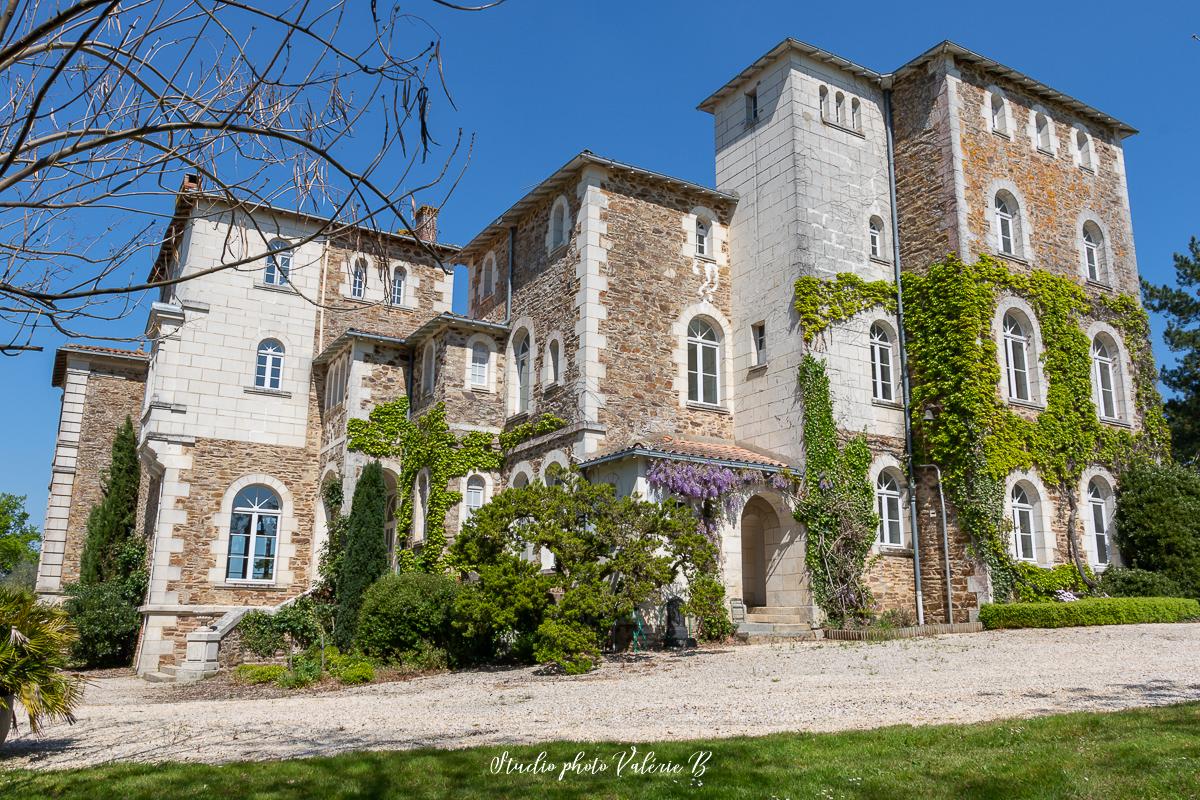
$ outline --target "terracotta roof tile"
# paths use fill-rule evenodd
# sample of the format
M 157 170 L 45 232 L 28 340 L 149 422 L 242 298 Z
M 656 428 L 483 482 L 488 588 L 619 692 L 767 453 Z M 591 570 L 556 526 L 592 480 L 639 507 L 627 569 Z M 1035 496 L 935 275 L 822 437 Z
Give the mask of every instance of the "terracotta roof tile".
M 661 434 L 628 442 L 602 452 L 587 461 L 585 465 L 614 457 L 622 453 L 641 451 L 670 457 L 674 456 L 689 459 L 744 464 L 748 466 L 772 469 L 782 469 L 789 466 L 787 462 L 762 450 L 752 449 L 729 440 L 701 439 L 668 434 Z

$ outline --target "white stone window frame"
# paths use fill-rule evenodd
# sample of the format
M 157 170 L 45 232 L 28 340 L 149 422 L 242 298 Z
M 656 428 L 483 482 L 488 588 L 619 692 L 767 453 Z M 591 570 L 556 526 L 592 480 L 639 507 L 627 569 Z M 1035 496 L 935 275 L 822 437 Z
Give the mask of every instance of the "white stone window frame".
M 1114 285 L 1114 267 L 1110 231 L 1099 215 L 1090 209 L 1085 209 L 1076 217 L 1076 232 L 1080 274 L 1085 282 L 1109 288 Z M 1099 231 L 1101 239 L 1098 268 L 1098 278 L 1094 280 L 1090 277 L 1088 270 L 1084 229 L 1087 224 L 1094 225 Z
M 685 238 L 680 254 L 695 261 L 716 263 L 721 266 L 725 261 L 723 256 L 725 240 L 725 231 L 718 221 L 718 216 L 714 210 L 705 206 L 697 206 L 681 217 L 681 225 Z M 697 227 L 702 221 L 708 225 L 708 246 L 704 255 L 699 254 L 697 243 Z
M 459 526 L 460 531 L 474 512 L 469 505 L 470 489 L 471 483 L 477 479 L 482 482 L 482 501 L 480 508 L 490 502 L 493 495 L 494 485 L 490 475 L 482 472 L 473 471 L 460 478 L 460 492 L 462 496 L 461 509 L 459 516 Z
M 872 212 L 868 220 L 868 255 L 870 260 L 882 263 L 891 263 L 886 224 L 881 214 Z
M 563 381 L 564 369 L 564 360 L 566 356 L 562 333 L 556 329 L 546 335 L 542 362 L 541 381 L 544 388 L 561 385 Z M 553 346 L 557 346 L 557 360 L 552 354 Z M 557 375 L 553 374 L 557 366 Z
M 252 357 L 249 387 L 256 391 L 263 393 L 281 393 L 286 391 L 286 386 L 289 382 L 289 372 L 287 355 L 291 348 L 290 342 L 279 332 L 267 329 L 258 330 L 257 337 Z M 268 361 L 265 383 L 260 385 L 258 381 L 258 374 L 259 360 L 263 353 L 263 345 L 271 341 L 278 343 L 281 349 L 277 356 L 279 364 L 279 380 L 277 386 L 271 386 L 271 365 Z
M 401 263 L 394 263 L 390 268 L 388 283 L 388 304 L 394 308 L 412 309 L 416 307 L 412 300 L 412 273 L 406 265 Z M 397 284 L 396 276 L 398 272 L 403 274 L 403 279 Z M 397 285 L 399 286 L 399 294 L 397 294 Z
M 1009 549 L 1012 556 L 1018 560 L 1044 567 L 1052 566 L 1056 561 L 1056 549 L 1051 525 L 1053 517 L 1053 512 L 1046 487 L 1035 470 L 1021 470 L 1011 473 L 1006 479 L 1004 504 L 1005 516 L 1012 526 L 1010 533 Z M 1031 518 L 1033 525 L 1033 558 L 1022 558 L 1019 553 L 1018 534 L 1014 520 L 1013 489 L 1018 485 L 1022 485 L 1031 500 L 1032 509 Z
M 215 587 L 259 588 L 289 587 L 295 582 L 295 576 L 290 567 L 296 555 L 294 540 L 299 530 L 299 524 L 295 514 L 294 497 L 284 483 L 273 476 L 265 473 L 248 473 L 233 481 L 227 488 L 223 496 L 216 520 L 217 534 L 209 545 L 214 565 L 208 572 L 208 583 Z M 280 508 L 276 547 L 274 577 L 270 580 L 240 579 L 227 579 L 226 574 L 234 500 L 239 492 L 252 485 L 262 485 L 271 489 L 280 499 Z
M 525 479 L 524 485 L 528 485 L 534 481 L 536 477 L 536 473 L 530 462 L 524 460 L 517 463 L 510 469 L 505 483 L 506 487 L 513 488 L 518 488 L 517 481 L 522 475 Z
M 464 385 L 468 390 L 496 393 L 496 374 L 497 348 L 495 340 L 487 334 L 477 333 L 468 338 L 465 344 L 466 357 L 465 362 Z M 485 379 L 483 383 L 479 383 L 475 380 L 474 371 L 474 359 L 475 347 L 478 343 L 487 348 L 488 354 Z
M 537 397 L 533 390 L 537 373 L 537 341 L 532 320 L 528 317 L 522 317 L 514 322 L 511 328 L 512 332 L 506 345 L 505 360 L 506 416 L 513 417 L 524 414 L 533 414 L 537 407 Z M 528 335 L 529 345 L 528 403 L 525 409 L 520 408 L 521 383 L 517 374 L 516 346 L 523 334 Z
M 990 251 L 1001 258 L 1033 263 L 1031 244 L 1031 228 L 1028 204 L 1025 197 L 1011 180 L 999 179 L 991 182 L 987 190 L 985 214 L 991 239 L 989 245 Z M 1007 253 L 1002 250 L 999 216 L 996 207 L 997 195 L 1003 191 L 1011 195 L 1017 206 L 1017 212 L 1014 221 L 1018 230 L 1013 233 L 1015 253 Z
M 483 299 L 491 296 L 496 292 L 497 277 L 496 256 L 494 251 L 489 251 L 484 257 L 481 263 L 478 286 L 478 298 Z
M 1008 404 L 1045 409 L 1046 386 L 1041 361 L 1044 350 L 1042 335 L 1039 322 L 1032 306 L 1022 298 L 1010 295 L 1001 298 L 998 302 L 992 324 L 992 329 L 1000 370 L 1000 380 L 998 384 L 1000 395 Z M 1022 324 L 1028 326 L 1028 350 L 1026 354 L 1026 370 L 1030 396 L 1028 400 L 1014 398 L 1009 391 L 1008 359 L 1005 344 L 1004 319 L 1011 310 L 1019 312 Z
M 347 275 L 347 283 L 343 291 L 344 296 L 357 300 L 365 301 L 371 285 L 369 278 L 375 263 L 371 257 L 363 253 L 356 253 L 350 257 L 350 268 Z M 361 292 L 356 292 L 358 271 L 361 263 L 362 267 L 362 283 Z
M 888 474 L 896 481 L 899 492 L 899 519 L 901 538 L 900 544 L 883 543 L 880 538 L 882 522 L 877 527 L 872 549 L 875 553 L 899 550 L 911 550 L 912 544 L 909 517 L 910 513 L 908 487 L 903 466 L 895 456 L 889 453 L 878 454 L 872 462 L 869 472 L 869 479 L 872 490 L 874 509 L 877 514 L 879 510 L 879 493 L 878 486 L 881 475 Z
M 680 408 L 695 408 L 734 411 L 735 397 L 732 364 L 728 345 L 732 340 L 732 326 L 716 306 L 705 300 L 685 308 L 672 325 L 672 335 L 676 344 L 673 355 L 676 366 L 676 374 L 673 383 Z M 688 400 L 688 326 L 694 317 L 703 317 L 713 325 L 719 335 L 718 366 L 718 402 L 714 405 L 693 402 Z
M 290 285 L 294 254 L 293 244 L 281 237 L 276 237 L 267 243 L 263 276 L 263 285 L 274 287 L 284 287 Z
M 1116 384 L 1114 388 L 1117 404 L 1117 416 L 1113 418 L 1100 417 L 1102 421 L 1131 427 L 1133 422 L 1131 410 L 1135 408 L 1131 358 L 1124 341 L 1117 329 L 1105 322 L 1093 321 L 1085 331 L 1089 345 L 1089 362 L 1091 366 L 1091 375 L 1093 394 L 1093 402 L 1097 404 L 1097 414 L 1100 415 L 1101 409 L 1097 402 L 1098 394 L 1097 377 L 1095 373 L 1091 350 L 1093 342 L 1101 335 L 1105 336 L 1115 348 L 1114 362 L 1116 367 Z
M 1074 165 L 1084 172 L 1093 175 L 1098 173 L 1098 155 L 1094 138 L 1088 129 L 1083 124 L 1077 124 L 1071 129 L 1070 142 L 1070 148 Z M 1086 161 L 1078 140 L 1081 134 L 1084 138 L 1088 157 Z
M 1103 467 L 1093 466 L 1084 471 L 1078 488 L 1080 500 L 1080 516 L 1083 522 L 1083 549 L 1088 563 L 1096 572 L 1100 572 L 1118 562 L 1118 553 L 1115 547 L 1115 532 L 1114 519 L 1116 507 L 1116 480 L 1110 471 Z M 1107 493 L 1103 496 L 1106 527 L 1105 535 L 1108 551 L 1108 562 L 1099 562 L 1095 538 L 1096 534 L 1092 506 L 1089 489 L 1094 480 L 1103 481 Z
M 426 536 L 426 519 L 428 511 L 428 502 L 431 491 L 431 473 L 428 467 L 424 467 L 415 477 L 413 485 L 413 507 L 411 525 L 410 545 L 424 543 Z
M 898 354 L 898 338 L 894 324 L 883 318 L 871 319 L 867 328 L 870 369 L 871 367 L 871 396 L 873 402 L 893 406 L 899 405 Z M 886 338 L 886 350 L 890 379 L 885 385 L 889 388 L 890 397 L 883 397 L 879 390 L 883 383 L 879 378 L 877 355 L 880 349 L 873 332 L 877 327 Z
M 422 349 L 421 372 L 421 388 L 423 397 L 431 397 L 434 393 L 438 376 L 437 361 L 437 346 L 435 340 L 429 339 Z
M 570 212 L 570 207 L 566 194 L 561 194 L 556 197 L 551 205 L 545 241 L 547 254 L 552 254 L 569 245 L 572 237 L 574 227 Z
M 1057 158 L 1058 154 L 1058 142 L 1056 124 L 1052 115 L 1040 104 L 1035 104 L 1030 108 L 1027 126 L 1031 144 L 1036 152 Z M 1048 147 L 1043 147 L 1038 134 L 1037 118 L 1040 114 L 1047 122 Z
M 993 85 L 988 85 L 984 91 L 982 108 L 981 109 L 985 125 L 988 130 L 1007 139 L 1012 139 L 1014 128 L 1014 122 L 1012 116 L 1012 106 L 1003 90 Z M 1001 105 L 1000 119 L 1002 127 L 998 128 L 994 123 L 993 114 L 993 104 L 994 98 L 999 98 Z

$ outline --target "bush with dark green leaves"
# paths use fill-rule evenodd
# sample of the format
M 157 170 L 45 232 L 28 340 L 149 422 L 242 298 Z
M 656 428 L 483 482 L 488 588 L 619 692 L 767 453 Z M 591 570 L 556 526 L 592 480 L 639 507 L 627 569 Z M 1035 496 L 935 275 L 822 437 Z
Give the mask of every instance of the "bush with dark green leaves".
M 446 651 L 456 651 L 458 638 L 451 624 L 451 614 L 459 589 L 457 582 L 447 575 L 412 572 L 387 575 L 371 585 L 364 594 L 355 639 L 356 646 L 369 656 L 388 661 L 403 661 L 406 654 L 417 649 L 424 642 Z
M 1136 462 L 1120 476 L 1115 518 L 1118 545 L 1125 563 L 1131 567 L 1159 573 L 1174 581 L 1184 596 L 1200 598 L 1200 473 L 1194 468 L 1172 463 Z
M 979 620 L 987 629 L 1028 628 L 1046 628 L 1143 623 L 1171 623 L 1200 619 L 1200 603 L 1193 599 L 1156 597 L 1089 598 L 1068 602 L 985 604 L 980 608 Z
M 64 587 L 67 597 L 65 608 L 79 635 L 72 647 L 71 654 L 74 661 L 90 667 L 106 667 L 125 666 L 131 663 L 141 623 L 141 616 L 124 587 L 117 582 L 90 585 L 78 583 Z
M 252 685 L 274 683 L 286 673 L 287 669 L 284 665 L 272 664 L 241 664 L 234 670 L 234 677 L 236 681 Z
M 301 596 L 291 603 L 283 606 L 274 612 L 255 610 L 244 615 L 238 624 L 241 649 L 262 658 L 270 658 L 281 653 L 287 654 L 297 649 L 301 650 L 323 643 L 323 621 L 332 616 L 331 607 L 316 602 L 309 596 Z
M 1025 562 L 1015 563 L 1016 579 L 1014 587 L 1019 602 L 1047 602 L 1053 600 L 1057 591 L 1067 591 L 1078 594 L 1088 592 L 1088 586 L 1073 562 L 1046 568 Z M 1091 570 L 1085 565 L 1088 577 L 1093 577 Z
M 354 640 L 363 597 L 368 587 L 388 571 L 388 563 L 385 527 L 386 507 L 386 490 L 381 464 L 375 460 L 364 468 L 356 484 L 350 511 L 342 538 L 341 552 L 336 581 L 336 595 L 335 640 L 342 649 L 349 649 Z
M 1099 592 L 1112 597 L 1181 597 L 1185 596 L 1179 586 L 1167 576 L 1146 570 L 1111 566 L 1100 576 Z

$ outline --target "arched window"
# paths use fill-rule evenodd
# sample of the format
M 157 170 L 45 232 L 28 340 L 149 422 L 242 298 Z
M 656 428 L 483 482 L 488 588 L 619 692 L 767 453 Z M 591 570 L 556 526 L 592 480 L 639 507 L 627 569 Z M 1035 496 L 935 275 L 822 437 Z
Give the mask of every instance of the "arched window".
M 880 544 L 895 546 L 903 546 L 903 520 L 901 512 L 901 495 L 899 483 L 890 471 L 885 470 L 879 474 L 876 484 L 876 498 L 877 512 L 880 520 L 876 538 Z
M 822 119 L 830 119 L 829 106 L 828 88 L 822 84 L 819 89 L 819 106 Z
M 238 492 L 233 501 L 227 561 L 226 580 L 270 581 L 274 579 L 281 507 L 279 496 L 267 486 L 251 485 Z
M 1096 223 L 1089 220 L 1084 223 L 1082 230 L 1084 257 L 1087 279 L 1094 282 L 1104 282 L 1107 276 L 1107 268 L 1103 234 Z
M 697 217 L 696 224 L 696 244 L 695 251 L 697 256 L 708 258 L 711 257 L 711 223 L 702 217 Z
M 560 367 L 560 345 L 557 339 L 551 339 L 547 348 L 547 354 L 546 373 L 547 383 L 551 385 L 558 384 L 561 378 Z
M 840 125 L 845 125 L 845 98 L 843 92 L 837 92 L 835 96 L 835 122 Z
M 1052 153 L 1052 137 L 1049 120 L 1047 116 L 1040 112 L 1035 113 L 1035 125 L 1037 144 L 1037 148 L 1042 151 L 1048 153 Z
M 884 250 L 883 235 L 883 222 L 881 218 L 877 216 L 871 216 L 869 223 L 869 251 L 872 258 L 882 259 Z
M 471 356 L 470 384 L 474 387 L 486 388 L 489 384 L 489 373 L 491 350 L 485 343 L 476 341 L 471 347 Z
M 1088 512 L 1087 516 L 1089 530 L 1094 546 L 1094 564 L 1108 564 L 1111 560 L 1109 531 L 1111 515 L 1109 509 L 1111 498 L 1111 491 L 1106 482 L 1098 478 L 1093 478 L 1088 485 L 1087 498 Z
M 397 266 L 393 269 L 391 292 L 391 304 L 394 306 L 404 306 L 407 287 L 407 275 L 406 271 L 403 267 Z
M 428 469 L 426 468 L 419 473 L 415 482 L 414 490 L 412 524 L 412 540 L 414 544 L 424 541 L 426 532 L 426 519 L 428 511 L 429 490 L 430 486 Z
M 521 488 L 526 487 L 529 483 L 529 476 L 524 472 L 519 472 L 513 476 L 510 484 L 512 488 Z
M 994 92 L 991 95 L 990 113 L 991 129 L 995 132 L 1006 135 L 1008 134 L 1004 97 L 998 93 Z
M 486 487 L 486 483 L 483 477 L 478 475 L 473 475 L 467 480 L 464 501 L 464 521 L 469 518 L 484 505 Z
M 289 244 L 283 240 L 277 239 L 270 242 L 268 246 L 268 252 L 264 274 L 264 284 L 282 286 L 287 284 L 289 280 L 292 261 L 292 255 Z
M 1121 409 L 1119 402 L 1119 383 L 1120 379 L 1119 364 L 1115 345 L 1106 335 L 1097 335 L 1093 341 L 1092 346 L 1094 398 L 1101 419 L 1113 420 L 1121 418 Z
M 277 339 L 266 339 L 258 344 L 255 375 L 255 387 L 260 388 L 277 390 L 281 388 L 283 360 L 285 351 L 283 346 Z
M 365 296 L 367 281 L 367 264 L 365 259 L 360 258 L 355 261 L 352 274 L 351 287 L 351 297 L 360 299 Z
M 892 344 L 888 331 L 882 326 L 878 324 L 873 324 L 870 329 L 870 347 L 873 395 L 874 399 L 893 403 L 895 399 L 895 392 L 893 370 L 893 355 Z
M 487 297 L 492 295 L 495 290 L 496 276 L 496 267 L 494 254 L 488 253 L 484 260 L 482 269 L 481 282 L 481 297 Z
M 862 131 L 861 114 L 861 102 L 856 98 L 854 98 L 851 103 L 851 127 L 857 131 Z
M 436 349 L 433 341 L 426 343 L 423 353 L 422 364 L 422 389 L 427 396 L 433 393 L 436 380 Z
M 532 395 L 532 361 L 530 349 L 530 339 L 528 333 L 523 331 L 513 350 L 514 356 L 514 366 L 517 382 L 516 413 L 523 413 L 528 411 L 531 405 Z
M 1030 401 L 1032 397 L 1029 372 L 1030 354 L 1030 338 L 1029 327 L 1016 312 L 1008 311 L 1003 318 L 1003 342 L 1008 393 L 1008 398 L 1023 401 Z
M 552 250 L 567 244 L 570 231 L 568 209 L 566 200 L 560 197 L 554 204 L 551 217 L 551 246 Z
M 1020 560 L 1036 561 L 1035 541 L 1037 532 L 1037 519 L 1035 514 L 1037 498 L 1036 492 L 1032 488 L 1022 484 L 1018 484 L 1013 487 L 1011 495 L 1011 518 L 1013 526 L 1015 556 Z
M 1022 243 L 1020 225 L 1020 211 L 1015 197 L 1006 191 L 999 191 L 995 197 L 995 209 L 997 244 L 998 252 L 1006 255 L 1021 256 Z
M 1087 134 L 1082 130 L 1076 130 L 1076 144 L 1079 155 L 1079 163 L 1081 168 L 1091 171 L 1094 170 L 1094 162 L 1091 141 Z
M 688 364 L 688 401 L 714 405 L 719 405 L 719 384 L 720 340 L 714 327 L 702 318 L 695 318 L 689 323 L 687 344 Z

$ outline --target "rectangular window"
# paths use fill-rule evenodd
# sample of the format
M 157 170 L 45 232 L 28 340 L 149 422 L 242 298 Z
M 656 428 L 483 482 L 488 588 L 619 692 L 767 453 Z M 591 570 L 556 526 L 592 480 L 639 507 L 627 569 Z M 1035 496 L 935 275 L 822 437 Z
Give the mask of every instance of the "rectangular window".
M 766 337 L 765 322 L 760 322 L 752 325 L 751 328 L 753 352 L 753 366 L 760 366 L 767 363 L 767 342 Z
M 259 514 L 258 519 L 258 528 L 256 533 L 253 574 L 254 580 L 273 580 L 273 568 L 275 560 L 275 549 L 277 538 L 278 516 Z
M 1095 245 L 1089 243 L 1085 243 L 1085 253 L 1089 280 L 1094 281 L 1099 281 L 1097 251 Z
M 252 519 L 250 514 L 234 513 L 231 522 L 227 575 L 228 579 L 245 579 L 247 575 L 248 554 Z
M 746 126 L 752 126 L 758 122 L 759 116 L 759 111 L 758 100 L 756 91 L 749 91 L 745 95 Z
M 1026 508 L 1014 509 L 1014 525 L 1017 535 L 1018 557 L 1024 560 L 1034 560 L 1033 534 L 1031 509 Z
M 1116 419 L 1115 396 L 1111 364 L 1104 362 L 1098 362 L 1097 367 L 1101 412 L 1103 417 L 1110 419 Z
M 1092 503 L 1093 528 L 1096 546 L 1097 562 L 1101 564 L 1109 564 L 1108 544 L 1106 532 L 1105 508 L 1102 502 Z
M 1012 220 L 1002 214 L 999 218 L 1000 242 L 1001 253 L 1014 254 L 1013 244 Z

